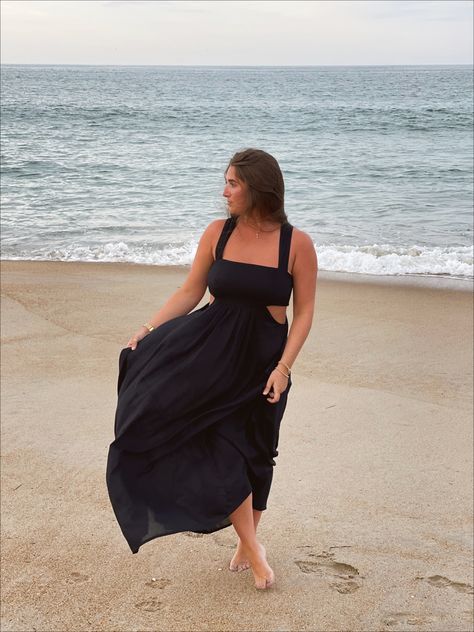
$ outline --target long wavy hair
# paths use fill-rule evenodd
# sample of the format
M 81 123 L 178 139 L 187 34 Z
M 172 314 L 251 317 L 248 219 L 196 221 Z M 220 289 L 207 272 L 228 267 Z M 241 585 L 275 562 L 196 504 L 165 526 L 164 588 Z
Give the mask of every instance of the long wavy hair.
M 247 184 L 249 197 L 247 207 L 244 212 L 248 219 L 261 219 L 276 222 L 283 224 L 289 222 L 284 209 L 284 195 L 285 189 L 283 176 L 277 160 L 271 155 L 263 150 L 252 148 L 248 148 L 233 154 L 225 171 L 226 174 L 229 168 L 233 166 L 239 178 Z M 231 212 L 229 216 L 235 216 Z

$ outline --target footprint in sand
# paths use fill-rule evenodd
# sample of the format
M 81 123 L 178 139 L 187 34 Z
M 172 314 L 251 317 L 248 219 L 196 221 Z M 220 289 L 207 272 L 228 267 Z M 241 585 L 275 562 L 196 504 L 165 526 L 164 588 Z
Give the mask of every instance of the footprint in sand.
M 85 582 L 90 581 L 90 577 L 88 575 L 78 572 L 71 572 L 68 578 L 67 579 L 68 583 L 81 583 Z
M 429 583 L 434 586 L 443 588 L 448 587 L 452 588 L 458 592 L 470 594 L 474 594 L 474 590 L 472 585 L 465 583 L 450 580 L 450 579 L 443 576 L 437 575 L 427 577 L 419 576 L 415 577 L 415 579 L 425 581 Z
M 146 582 L 145 585 L 148 587 L 162 589 L 169 585 L 171 582 L 171 580 L 167 578 L 152 578 L 151 580 Z
M 203 537 L 204 534 L 203 533 L 199 533 L 187 531 L 188 532 L 183 532 L 185 536 L 196 538 L 200 538 Z
M 163 607 L 163 603 L 155 599 L 150 599 L 135 603 L 135 607 L 141 610 L 146 611 L 154 612 L 159 610 Z
M 235 549 L 237 544 L 234 537 L 229 536 L 231 535 L 216 533 L 211 536 L 218 546 L 231 549 Z
M 412 630 L 414 626 L 427 625 L 432 623 L 436 620 L 431 617 L 427 617 L 423 615 L 416 615 L 412 613 L 404 612 L 400 612 L 398 613 L 391 613 L 383 620 L 383 624 L 388 627 L 397 626 L 397 631 L 406 630 Z M 406 628 L 403 626 L 409 626 Z
M 318 554 L 306 551 L 306 555 L 313 559 L 305 560 L 295 560 L 295 563 L 303 573 L 314 573 L 319 576 L 329 580 L 329 586 L 333 589 L 342 594 L 353 593 L 362 586 L 360 580 L 364 577 L 359 575 L 359 570 L 349 564 L 333 560 L 335 553 L 324 551 Z M 297 547 L 305 549 L 311 548 L 310 546 Z

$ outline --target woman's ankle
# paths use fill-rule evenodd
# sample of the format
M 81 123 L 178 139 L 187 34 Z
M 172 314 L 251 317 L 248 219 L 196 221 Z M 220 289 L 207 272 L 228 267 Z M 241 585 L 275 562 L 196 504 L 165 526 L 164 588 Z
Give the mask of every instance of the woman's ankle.
M 247 555 L 252 556 L 261 555 L 263 551 L 262 550 L 262 546 L 260 542 L 256 541 L 254 542 L 250 542 L 245 544 L 241 542 L 241 546 Z

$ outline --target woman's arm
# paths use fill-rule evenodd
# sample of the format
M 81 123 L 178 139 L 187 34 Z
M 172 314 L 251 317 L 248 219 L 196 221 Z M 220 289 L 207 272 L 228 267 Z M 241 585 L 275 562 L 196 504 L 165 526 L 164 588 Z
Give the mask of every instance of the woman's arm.
M 200 238 L 195 256 L 189 273 L 182 286 L 172 294 L 166 302 L 147 322 L 154 327 L 157 327 L 163 323 L 175 317 L 189 313 L 200 301 L 206 292 L 207 286 L 207 277 L 209 269 L 213 261 L 213 256 L 212 247 L 217 235 L 218 230 L 222 227 L 222 220 L 213 220 L 206 228 Z
M 284 351 L 281 358 L 282 362 L 291 368 L 299 353 L 308 335 L 312 325 L 314 310 L 318 265 L 317 256 L 313 242 L 309 235 L 303 231 L 298 231 L 294 234 L 296 238 L 295 251 L 295 259 L 292 270 L 293 278 L 293 317 Z

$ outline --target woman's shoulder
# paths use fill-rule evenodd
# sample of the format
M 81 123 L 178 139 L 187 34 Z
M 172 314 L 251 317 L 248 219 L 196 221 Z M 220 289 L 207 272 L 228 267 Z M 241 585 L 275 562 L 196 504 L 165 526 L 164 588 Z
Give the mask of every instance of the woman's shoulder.
M 313 240 L 308 233 L 291 224 L 292 228 L 291 237 L 289 257 L 290 261 L 290 270 L 292 274 L 295 272 L 295 266 L 297 259 L 300 262 L 303 269 L 310 269 L 314 265 L 314 261 L 316 257 L 316 252 Z
M 314 248 L 314 243 L 312 237 L 308 233 L 297 227 L 293 224 L 291 224 L 292 228 L 292 241 L 294 246 L 300 248 L 310 247 L 310 246 Z
M 214 236 L 221 232 L 226 222 L 226 218 L 219 218 L 210 221 L 206 226 L 203 233 L 209 234 Z
M 229 218 L 218 218 L 213 220 L 207 225 L 207 229 L 212 230 L 219 230 L 223 228 L 225 224 L 229 221 Z

